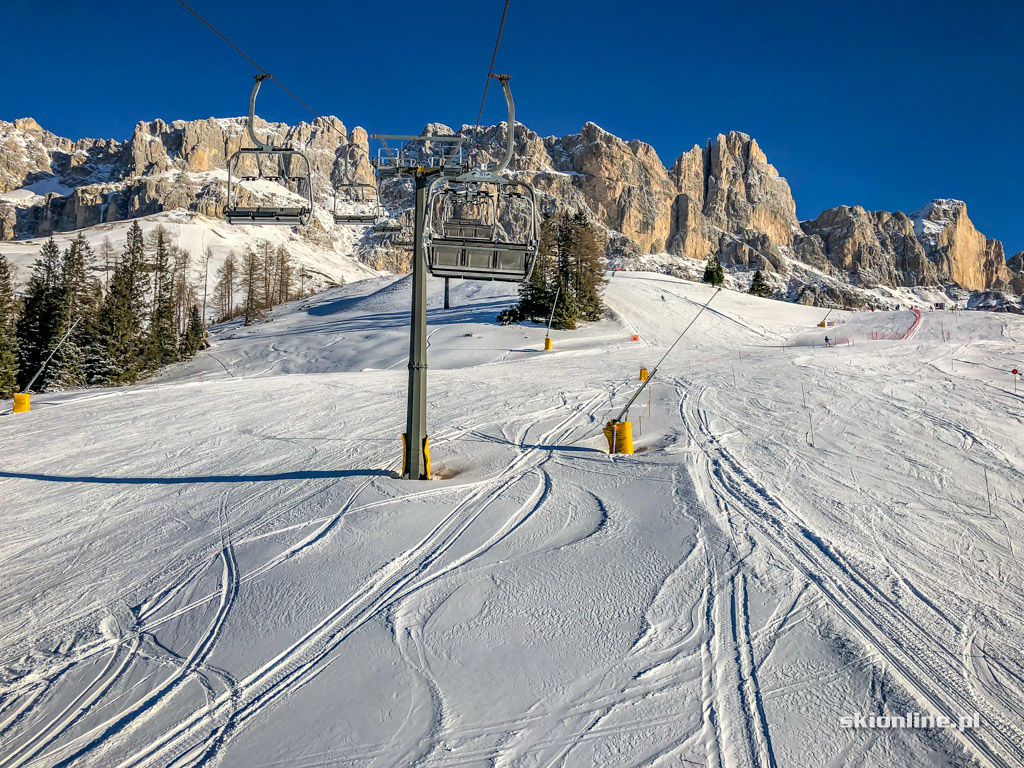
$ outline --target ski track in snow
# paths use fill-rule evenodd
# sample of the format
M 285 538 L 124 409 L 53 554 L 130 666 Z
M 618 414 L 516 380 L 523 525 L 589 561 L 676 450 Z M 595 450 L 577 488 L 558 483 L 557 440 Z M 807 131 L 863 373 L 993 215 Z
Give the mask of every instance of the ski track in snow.
M 490 485 L 472 491 L 423 541 L 377 573 L 363 588 L 329 615 L 297 643 L 248 678 L 238 682 L 238 691 L 229 696 L 221 696 L 214 707 L 200 709 L 163 738 L 118 764 L 122 768 L 143 764 L 151 760 L 165 760 L 168 753 L 176 752 L 178 756 L 187 756 L 203 748 L 200 763 L 238 728 L 277 699 L 296 689 L 315 675 L 317 666 L 335 646 L 363 623 L 384 609 L 403 590 L 415 589 L 443 573 L 415 580 L 416 576 L 430 567 L 457 539 L 462 532 L 511 484 L 518 482 L 523 473 L 522 465 L 538 457 L 539 451 L 535 449 L 524 453 Z M 590 413 L 603 399 L 603 395 L 596 395 L 579 411 L 573 411 L 562 423 L 539 438 L 542 444 L 568 427 L 582 413 Z M 205 730 L 209 721 L 226 716 L 226 724 L 215 731 L 210 740 Z M 199 738 L 192 735 L 197 729 L 203 731 Z
M 736 507 L 815 586 L 871 649 L 883 657 L 918 697 L 939 712 L 955 720 L 960 713 L 981 712 L 984 729 L 956 732 L 974 751 L 992 766 L 1001 767 L 1024 763 L 1024 731 L 985 695 L 970 697 L 961 689 L 962 663 L 859 570 L 803 526 L 803 521 L 744 470 L 711 430 L 706 412 L 697 405 L 691 406 L 686 421 L 697 426 L 707 456 L 709 481 L 722 496 L 736 498 Z M 700 391 L 693 400 L 699 403 Z M 1015 713 L 1019 715 L 1019 699 Z
M 661 276 L 618 273 L 607 288 L 613 317 L 574 335 L 555 333 L 555 353 L 533 354 L 545 330 L 492 324 L 510 289 L 461 282 L 445 315 L 431 281 L 431 447 L 439 483 L 396 481 L 396 432 L 401 426 L 407 319 L 403 279 L 355 284 L 276 312 L 273 324 L 223 330 L 200 386 L 190 364 L 134 389 L 43 396 L 29 418 L 0 422 L 0 433 L 18 440 L 20 463 L 0 476 L 14 509 L 3 554 L 19 581 L 5 582 L 0 617 L 15 618 L 0 636 L 0 768 L 39 766 L 455 766 L 697 765 L 730 768 L 901 763 L 926 753 L 948 765 L 1024 766 L 1024 585 L 1019 565 L 1020 441 L 1007 436 L 1024 424 L 1024 400 L 1004 386 L 1008 346 L 1024 335 L 1013 319 L 969 314 L 955 319 L 955 341 L 933 314 L 834 312 L 837 336 L 905 333 L 905 341 L 872 341 L 826 350 L 811 347 L 820 310 L 722 293 L 662 370 L 643 409 L 634 408 L 637 455 L 608 457 L 598 430 L 632 393 L 639 364 L 652 364 L 710 295 L 710 288 Z M 980 728 L 936 733 L 838 730 L 839 713 L 886 711 L 885 689 L 902 691 L 921 711 L 953 717 L 979 711 Z M 118 408 L 139 424 L 156 423 L 168 400 L 181 412 L 166 441 L 126 435 L 135 463 L 114 450 Z M 69 428 L 83 444 L 63 456 L 45 448 Z M 325 689 L 339 716 L 318 721 Z M 376 700 L 359 682 L 366 673 L 384 692 Z

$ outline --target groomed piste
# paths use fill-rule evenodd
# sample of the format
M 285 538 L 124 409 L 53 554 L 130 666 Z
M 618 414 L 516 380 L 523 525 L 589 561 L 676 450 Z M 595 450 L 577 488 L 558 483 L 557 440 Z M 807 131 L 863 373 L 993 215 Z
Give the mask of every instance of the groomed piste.
M 1022 395 L 1012 393 L 1024 323 L 1011 315 L 925 311 L 908 341 L 872 339 L 911 328 L 912 312 L 834 312 L 835 327 L 817 328 L 824 311 L 723 291 L 687 334 L 632 412 L 635 455 L 609 456 L 601 428 L 635 390 L 640 366 L 653 364 L 710 295 L 712 288 L 655 274 L 619 273 L 607 282 L 608 317 L 577 332 L 552 332 L 553 351 L 543 352 L 544 327 L 495 325 L 494 316 L 514 299 L 514 286 L 455 281 L 449 311 L 441 308 L 441 280 L 428 280 L 429 431 L 434 480 L 397 480 L 405 418 L 409 278 L 372 278 L 277 308 L 261 325 L 221 325 L 208 352 L 142 386 L 34 396 L 31 413 L 1 418 L 0 766 L 495 766 L 604 765 L 799 766 L 1024 764 L 1024 590 L 1021 583 Z M 908 713 L 979 715 L 977 728 L 860 730 L 839 727 L 842 716 Z M 825 332 L 849 342 L 822 348 Z

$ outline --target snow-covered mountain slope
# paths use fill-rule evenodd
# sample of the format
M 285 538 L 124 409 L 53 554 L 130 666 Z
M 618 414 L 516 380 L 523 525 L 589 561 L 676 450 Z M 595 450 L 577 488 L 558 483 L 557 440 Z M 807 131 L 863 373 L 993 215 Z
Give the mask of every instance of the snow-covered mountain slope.
M 634 268 L 656 267 L 683 276 L 713 254 L 740 275 L 756 268 L 772 273 L 781 297 L 810 304 L 863 309 L 873 300 L 871 289 L 928 288 L 996 292 L 996 298 L 1019 310 L 1024 285 L 1020 253 L 1008 261 L 1002 243 L 975 230 L 963 201 L 938 198 L 911 215 L 843 205 L 823 212 L 813 221 L 799 221 L 789 185 L 752 136 L 732 130 L 691 148 L 666 166 L 651 146 L 639 140 L 624 141 L 589 121 L 572 135 L 542 137 L 520 124 L 514 130 L 515 151 L 507 172 L 536 186 L 541 212 L 565 209 L 584 212 L 608 234 L 607 255 Z M 139 122 L 127 141 L 83 139 L 74 142 L 46 131 L 30 117 L 0 124 L 0 241 L 85 228 L 96 224 L 172 210 L 219 218 L 227 201 L 227 168 L 231 155 L 246 142 L 243 118 Z M 375 184 L 368 133 L 358 126 L 350 130 L 335 116 L 292 125 L 255 120 L 257 134 L 276 144 L 299 147 L 309 160 L 315 221 L 298 232 L 314 246 L 353 255 L 375 268 L 407 272 L 408 253 L 391 247 L 387 237 L 362 229 L 357 250 L 332 222 L 336 196 L 341 210 L 354 208 L 352 184 Z M 450 127 L 432 122 L 423 131 L 432 134 L 459 134 L 467 140 L 467 157 L 472 164 L 495 163 L 505 153 L 507 125 Z M 408 181 L 382 180 L 378 186 L 385 214 L 398 226 L 411 229 L 412 192 Z M 296 201 L 299 184 L 283 187 L 266 180 L 235 185 L 235 198 L 241 205 Z
M 235 766 L 418 765 L 993 766 L 1024 766 L 1021 466 L 1024 396 L 1014 393 L 1008 369 L 1018 367 L 1024 322 L 1009 314 L 925 312 L 907 341 L 872 341 L 909 332 L 917 318 L 910 312 L 833 312 L 822 330 L 823 310 L 722 291 L 671 354 L 631 414 L 638 451 L 611 458 L 599 429 L 632 394 L 640 365 L 652 366 L 712 293 L 709 287 L 654 274 L 618 273 L 606 286 L 610 317 L 580 332 L 553 332 L 554 352 L 542 353 L 543 328 L 497 326 L 492 317 L 511 300 L 509 287 L 454 282 L 451 310 L 440 308 L 440 282 L 431 280 L 428 428 L 436 480 L 416 483 L 395 479 L 405 412 L 408 281 L 399 277 L 362 281 L 277 309 L 263 325 L 220 327 L 211 350 L 144 386 L 37 396 L 29 414 L 1 418 L 0 537 L 0 766 Z M 841 717 L 909 713 L 980 716 L 966 729 L 846 729 Z M 819 344 L 825 333 L 848 342 L 827 350 Z
M 191 276 L 202 292 L 204 277 L 202 255 L 207 247 L 214 251 L 209 266 L 209 289 L 211 293 L 216 280 L 216 271 L 230 253 L 240 254 L 260 240 L 265 240 L 275 248 L 284 245 L 296 264 L 296 275 L 303 270 L 310 276 L 305 281 L 305 288 L 357 281 L 380 274 L 352 256 L 362 227 L 340 230 L 339 239 L 329 247 L 321 247 L 297 235 L 292 228 L 268 226 L 231 226 L 223 220 L 179 211 L 170 211 L 137 218 L 144 233 L 149 233 L 158 226 L 162 226 L 169 232 L 172 243 L 189 251 L 191 255 Z M 101 270 L 103 266 L 102 251 L 104 240 L 109 240 L 115 257 L 120 257 L 131 221 L 119 221 L 96 225 L 82 230 L 54 234 L 54 239 L 62 249 L 74 238 L 83 232 L 93 249 L 96 258 L 94 266 Z M 37 259 L 45 238 L 0 242 L 0 250 L 16 268 L 18 284 L 23 284 L 28 280 L 33 262 Z M 300 280 L 296 276 L 296 289 Z

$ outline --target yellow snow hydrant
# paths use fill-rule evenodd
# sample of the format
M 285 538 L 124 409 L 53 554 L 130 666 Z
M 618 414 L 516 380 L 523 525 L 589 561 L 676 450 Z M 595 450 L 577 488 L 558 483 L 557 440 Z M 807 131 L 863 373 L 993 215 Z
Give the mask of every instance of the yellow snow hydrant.
M 609 441 L 609 453 L 634 454 L 631 428 L 631 422 L 627 421 L 620 422 L 613 420 L 609 421 L 603 429 L 604 434 Z

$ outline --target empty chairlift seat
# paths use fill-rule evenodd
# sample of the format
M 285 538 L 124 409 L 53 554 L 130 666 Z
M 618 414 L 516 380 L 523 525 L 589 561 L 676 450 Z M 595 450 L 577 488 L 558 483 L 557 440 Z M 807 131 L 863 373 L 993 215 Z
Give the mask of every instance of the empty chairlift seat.
M 304 226 L 311 220 L 313 206 L 311 165 L 305 154 L 289 145 L 277 146 L 260 141 L 254 134 L 254 115 L 255 101 L 262 81 L 268 75 L 257 75 L 250 99 L 247 133 L 254 146 L 241 148 L 232 155 L 228 162 L 228 192 L 224 215 L 229 224 Z M 239 205 L 239 183 L 261 181 L 271 182 L 283 186 L 289 195 L 301 198 L 299 204 L 246 206 Z M 263 166 L 268 163 L 273 167 L 273 172 Z
M 335 189 L 334 220 L 336 224 L 374 224 L 381 218 L 382 214 L 376 185 L 366 184 L 344 184 Z M 339 197 L 347 192 L 348 204 L 359 206 L 360 210 L 338 211 Z
M 532 271 L 538 248 L 535 201 L 532 187 L 522 183 L 493 178 L 486 181 L 439 179 L 431 185 L 424 239 L 426 265 L 431 275 L 438 277 L 517 282 L 526 279 Z
M 228 203 L 224 210 L 224 215 L 229 224 L 305 226 L 310 220 L 312 208 L 310 169 L 308 159 L 300 152 L 285 148 L 272 147 L 267 149 L 255 148 L 241 148 L 230 158 L 228 166 L 229 182 Z M 231 181 L 234 176 L 238 182 L 267 181 L 277 183 L 285 187 L 294 186 L 304 190 L 306 199 L 300 205 L 270 206 L 238 206 L 238 193 Z M 283 170 L 295 156 L 304 164 L 305 174 L 291 174 Z M 268 174 L 263 172 L 264 157 L 270 157 L 279 167 L 278 173 Z M 257 170 L 256 174 L 242 175 L 238 172 L 249 157 Z
M 462 239 L 466 240 L 487 242 L 491 241 L 494 235 L 494 227 L 473 219 L 460 219 L 454 218 L 444 222 L 443 227 L 443 235 L 445 239 L 458 240 Z
M 365 170 L 371 167 L 367 150 L 359 144 L 351 143 L 346 148 L 341 170 L 342 182 L 335 187 L 333 217 L 336 225 L 365 225 L 374 224 L 382 218 L 383 212 L 380 203 L 378 188 L 375 184 L 357 180 L 360 172 L 359 159 L 361 155 L 365 157 Z M 338 209 L 340 201 L 345 203 L 345 210 Z

